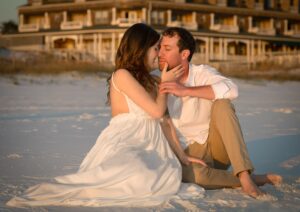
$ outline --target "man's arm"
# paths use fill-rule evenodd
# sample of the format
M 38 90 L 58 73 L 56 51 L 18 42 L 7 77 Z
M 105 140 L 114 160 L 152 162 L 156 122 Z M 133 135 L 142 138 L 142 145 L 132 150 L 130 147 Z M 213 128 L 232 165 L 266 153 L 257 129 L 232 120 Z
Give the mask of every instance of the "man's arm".
M 238 94 L 238 89 L 236 85 L 229 79 L 223 76 L 213 68 L 208 66 L 203 66 L 201 71 L 197 75 L 195 79 L 194 79 L 197 86 L 191 87 L 184 86 L 184 85 L 174 81 L 172 82 L 165 82 L 160 85 L 160 92 L 165 93 L 170 93 L 181 97 L 188 96 L 202 98 L 210 100 L 223 99 L 229 99 L 231 100 L 237 98 Z
M 180 97 L 188 96 L 202 98 L 210 100 L 214 100 L 215 98 L 215 93 L 211 85 L 198 86 L 192 87 L 188 87 L 181 84 L 177 82 L 166 82 L 160 84 L 160 92 L 163 93 L 170 93 Z

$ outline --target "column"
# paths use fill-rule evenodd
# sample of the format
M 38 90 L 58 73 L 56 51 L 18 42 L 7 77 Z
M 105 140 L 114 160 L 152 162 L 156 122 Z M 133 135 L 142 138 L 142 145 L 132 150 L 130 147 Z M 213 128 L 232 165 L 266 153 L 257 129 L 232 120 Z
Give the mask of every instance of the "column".
M 103 58 L 102 53 L 102 35 L 100 32 L 98 35 L 98 60 L 101 61 L 102 61 L 102 56 Z
M 78 50 L 83 50 L 83 36 L 81 33 L 79 36 L 78 46 Z
M 50 23 L 49 16 L 48 12 L 45 12 L 44 16 L 45 22 L 44 29 L 49 29 L 50 27 Z
M 63 11 L 63 22 L 67 22 L 67 11 Z
M 50 50 L 51 45 L 50 41 L 51 43 L 49 36 L 45 36 L 45 50 Z
M 211 13 L 210 16 L 210 28 L 214 26 L 214 13 Z
M 25 15 L 21 14 L 19 16 L 19 26 L 18 27 L 19 31 L 22 31 L 20 29 L 23 27 L 24 23 L 24 16 Z
M 288 20 L 286 18 L 284 21 L 284 35 L 288 30 Z
M 116 8 L 114 8 L 116 7 L 112 8 L 112 19 L 111 23 L 112 25 L 116 25 L 117 24 L 116 21 Z
M 255 48 L 254 44 L 254 40 L 251 40 L 251 48 L 250 46 L 251 52 L 251 62 L 255 62 L 255 49 L 253 48 Z
M 142 18 L 141 22 L 146 23 L 147 19 L 147 17 L 146 19 L 147 9 L 146 8 L 142 8 Z
M 238 26 L 237 19 L 237 15 L 234 15 L 233 19 L 234 17 L 234 25 L 235 27 Z
M 89 8 L 87 11 L 87 21 L 86 25 L 88 26 L 92 26 L 92 16 L 91 11 Z
M 167 10 L 167 25 L 171 24 L 172 20 L 172 11 L 171 10 Z
M 115 51 L 115 45 L 116 47 L 115 42 L 115 33 L 112 33 L 112 39 L 111 43 L 112 41 L 111 46 L 111 62 L 114 63 Z
M 153 3 L 149 2 L 149 7 L 147 13 L 148 11 L 147 17 L 148 15 L 147 20 L 147 24 L 151 25 L 151 21 L 152 9 L 152 4 Z
M 214 38 L 212 37 L 208 40 L 210 40 L 209 43 L 210 48 L 209 49 L 209 58 L 210 60 L 215 58 L 213 57 L 214 53 L 213 50 L 214 52 Z
M 205 38 L 205 62 L 208 63 L 209 61 L 209 38 Z
M 274 27 L 274 19 L 272 17 L 270 20 L 270 29 L 272 29 L 273 31 Z
M 224 39 L 224 53 L 223 58 L 226 62 L 227 58 L 227 53 L 228 55 L 227 49 L 228 43 L 228 39 Z
M 253 26 L 252 25 L 252 18 L 250 15 L 248 18 L 248 31 L 251 31 Z
M 97 46 L 97 35 L 95 32 L 93 35 L 93 54 L 96 58 L 97 56 L 97 49 L 98 51 Z
M 193 24 L 197 23 L 196 16 L 196 12 L 192 12 L 192 22 Z
M 219 38 L 219 60 L 222 60 L 223 58 L 223 38 Z
M 251 48 L 250 50 L 251 46 L 250 48 L 250 42 L 252 41 L 248 40 L 246 42 L 247 47 L 246 52 L 247 50 L 247 63 L 249 64 L 251 61 Z

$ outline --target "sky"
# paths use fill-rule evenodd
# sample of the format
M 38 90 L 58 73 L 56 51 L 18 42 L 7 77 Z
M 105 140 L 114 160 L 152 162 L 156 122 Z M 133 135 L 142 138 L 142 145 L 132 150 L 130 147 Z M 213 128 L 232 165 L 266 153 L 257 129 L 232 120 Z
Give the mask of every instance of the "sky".
M 5 22 L 11 20 L 16 21 L 14 22 L 18 23 L 17 8 L 18 6 L 23 5 L 27 3 L 27 0 L 0 0 L 0 23 Z

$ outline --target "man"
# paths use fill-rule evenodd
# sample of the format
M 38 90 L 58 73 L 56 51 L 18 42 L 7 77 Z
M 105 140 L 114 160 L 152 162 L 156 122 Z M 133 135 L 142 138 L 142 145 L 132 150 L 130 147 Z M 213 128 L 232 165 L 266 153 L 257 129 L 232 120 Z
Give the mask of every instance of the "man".
M 191 59 L 195 50 L 195 41 L 192 35 L 186 30 L 182 28 L 173 27 L 165 30 L 162 34 L 159 54 L 160 70 L 167 62 L 170 69 L 180 64 L 184 67 L 184 74 L 175 82 L 168 82 L 160 84 L 160 92 L 165 93 L 171 93 L 168 97 L 168 107 L 170 119 L 164 122 L 165 131 L 169 126 L 170 133 L 165 133 L 168 139 L 173 139 L 180 143 L 181 147 L 177 148 L 177 155 L 180 155 L 180 148 L 182 147 L 187 156 L 197 157 L 205 162 L 208 166 L 203 165 L 186 160 L 183 165 L 183 181 L 195 183 L 207 189 L 214 189 L 228 187 L 238 187 L 242 186 L 244 192 L 253 197 L 257 197 L 263 194 L 260 190 L 257 185 L 262 185 L 266 183 L 275 184 L 280 183 L 282 178 L 278 175 L 273 174 L 259 175 L 253 175 L 253 166 L 250 160 L 238 120 L 233 106 L 230 101 L 238 96 L 238 90 L 236 85 L 229 79 L 221 75 L 212 67 L 205 65 L 196 65 L 190 64 Z M 231 172 L 227 170 L 231 164 L 233 171 Z M 178 158 L 183 158 L 182 155 Z

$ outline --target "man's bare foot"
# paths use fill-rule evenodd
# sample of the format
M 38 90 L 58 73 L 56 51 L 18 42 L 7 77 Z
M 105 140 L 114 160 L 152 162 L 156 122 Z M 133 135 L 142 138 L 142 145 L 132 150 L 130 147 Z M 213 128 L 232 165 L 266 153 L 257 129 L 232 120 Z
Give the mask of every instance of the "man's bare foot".
M 261 186 L 266 184 L 267 183 L 273 185 L 277 185 L 281 184 L 282 180 L 282 177 L 281 176 L 276 174 L 273 174 L 269 173 L 271 174 L 257 175 L 252 175 L 252 177 L 256 185 Z
M 253 181 L 248 171 L 244 171 L 240 173 L 239 174 L 239 178 L 241 183 L 242 189 L 246 194 L 254 198 L 256 198 L 264 194 Z
M 282 177 L 280 175 L 269 173 L 270 174 L 266 174 L 266 178 L 268 179 L 268 183 L 274 185 L 278 185 L 282 183 Z

